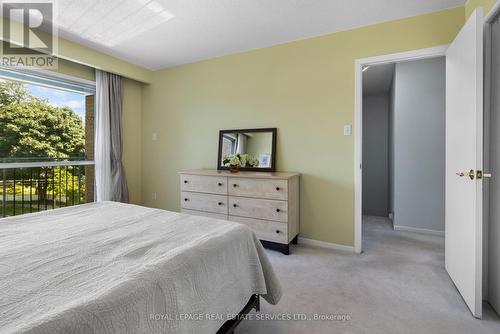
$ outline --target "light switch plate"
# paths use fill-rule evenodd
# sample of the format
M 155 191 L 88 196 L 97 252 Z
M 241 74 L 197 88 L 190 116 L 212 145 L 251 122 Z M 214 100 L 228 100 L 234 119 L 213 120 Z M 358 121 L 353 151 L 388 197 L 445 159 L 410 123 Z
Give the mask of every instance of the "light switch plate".
M 351 124 L 346 124 L 348 125 L 344 125 L 344 136 L 351 136 L 352 128 Z
M 152 141 L 157 141 L 158 139 L 158 134 L 155 132 L 153 132 L 152 135 Z

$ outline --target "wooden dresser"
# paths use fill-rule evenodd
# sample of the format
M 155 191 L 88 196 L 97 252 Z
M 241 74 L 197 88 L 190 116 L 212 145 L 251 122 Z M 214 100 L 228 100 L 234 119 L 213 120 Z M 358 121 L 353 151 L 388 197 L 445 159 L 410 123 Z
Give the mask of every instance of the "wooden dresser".
M 191 214 L 233 221 L 247 225 L 254 231 L 264 246 L 278 250 L 289 255 L 289 243 L 296 243 L 299 230 L 299 174 L 279 172 L 270 173 L 264 172 L 241 172 L 232 174 L 226 171 L 204 169 L 202 170 L 190 170 L 180 172 L 181 205 L 181 212 Z

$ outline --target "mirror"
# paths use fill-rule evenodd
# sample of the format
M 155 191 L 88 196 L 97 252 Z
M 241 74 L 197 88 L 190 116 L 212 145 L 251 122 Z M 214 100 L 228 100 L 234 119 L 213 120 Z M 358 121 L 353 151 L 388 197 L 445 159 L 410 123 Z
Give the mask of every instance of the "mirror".
M 276 138 L 277 128 L 266 128 L 264 129 L 251 129 L 229 130 L 221 130 L 219 136 L 218 169 L 223 170 L 229 169 L 229 167 L 232 163 L 236 164 L 240 164 L 240 170 L 245 171 L 275 171 L 276 151 L 275 153 L 276 143 Z

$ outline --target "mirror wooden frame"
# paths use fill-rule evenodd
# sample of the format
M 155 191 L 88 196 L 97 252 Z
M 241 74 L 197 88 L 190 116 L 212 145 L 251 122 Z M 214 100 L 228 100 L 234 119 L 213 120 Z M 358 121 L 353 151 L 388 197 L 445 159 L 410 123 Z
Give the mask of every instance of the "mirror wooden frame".
M 275 172 L 276 168 L 276 148 L 277 128 L 257 128 L 253 129 L 240 129 L 224 130 L 220 130 L 219 135 L 218 155 L 217 168 L 219 170 L 229 170 L 229 167 L 223 166 L 222 163 L 222 148 L 223 138 L 224 134 L 235 133 L 255 133 L 270 132 L 272 135 L 272 141 L 271 162 L 270 167 L 261 168 L 255 167 L 240 167 L 240 171 L 250 171 L 271 172 Z

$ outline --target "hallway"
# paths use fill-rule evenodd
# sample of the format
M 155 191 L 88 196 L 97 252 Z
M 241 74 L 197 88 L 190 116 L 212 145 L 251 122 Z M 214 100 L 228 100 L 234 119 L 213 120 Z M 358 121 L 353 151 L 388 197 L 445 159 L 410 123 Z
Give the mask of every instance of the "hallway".
M 364 253 L 360 255 L 344 252 L 300 245 L 294 247 L 289 257 L 273 251 L 267 251 L 283 287 L 284 294 L 280 303 L 274 307 L 262 301 L 261 317 L 285 314 L 334 314 L 349 315 L 349 321 L 292 321 L 247 320 L 243 322 L 235 333 L 364 333 L 419 333 L 459 333 L 500 333 L 500 319 L 489 306 L 484 307 L 484 320 L 474 319 L 444 269 L 444 237 L 392 230 L 389 219 L 374 217 L 364 217 L 363 232 Z

